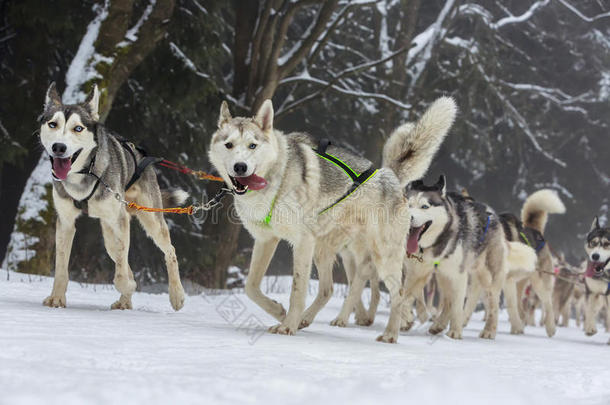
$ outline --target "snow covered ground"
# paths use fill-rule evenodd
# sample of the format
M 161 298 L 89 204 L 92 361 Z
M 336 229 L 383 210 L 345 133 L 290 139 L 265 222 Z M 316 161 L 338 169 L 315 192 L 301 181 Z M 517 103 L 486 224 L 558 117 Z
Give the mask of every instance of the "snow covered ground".
M 560 328 L 553 339 L 547 339 L 542 328 L 527 328 L 525 336 L 511 336 L 504 312 L 496 341 L 484 341 L 476 338 L 482 326 L 479 312 L 465 331 L 463 341 L 427 336 L 424 325 L 401 336 L 397 345 L 377 343 L 374 339 L 384 328 L 389 310 L 383 304 L 374 325 L 368 328 L 353 326 L 342 329 L 328 325 L 338 312 L 342 301 L 339 296 L 334 297 L 312 326 L 291 337 L 266 334 L 263 330 L 274 322 L 242 294 L 218 295 L 205 294 L 188 297 L 184 308 L 176 314 L 171 308 L 166 294 L 135 293 L 133 311 L 110 311 L 109 306 L 118 296 L 112 286 L 70 284 L 67 295 L 68 309 L 44 308 L 41 303 L 51 290 L 52 279 L 12 273 L 8 282 L 6 271 L 0 271 L 0 404 L 84 404 L 179 403 L 220 404 L 367 403 L 434 404 L 438 403 L 501 404 L 610 404 L 610 347 L 606 345 L 609 336 L 603 332 L 589 339 L 577 328 Z M 272 295 L 287 307 L 288 293 L 278 293 Z M 272 291 L 285 291 L 286 282 L 281 281 Z

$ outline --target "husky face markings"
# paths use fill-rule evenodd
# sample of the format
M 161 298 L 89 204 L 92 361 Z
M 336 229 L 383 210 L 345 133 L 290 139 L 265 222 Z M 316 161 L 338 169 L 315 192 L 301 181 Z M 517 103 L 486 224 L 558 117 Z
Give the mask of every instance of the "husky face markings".
M 445 227 L 449 220 L 448 214 L 443 202 L 446 192 L 445 177 L 441 176 L 436 184 L 431 187 L 424 187 L 425 191 L 417 191 L 409 189 L 407 192 L 408 205 L 411 213 L 411 225 L 407 245 L 407 252 L 411 254 L 416 253 L 420 248 L 427 248 L 434 244 Z M 420 182 L 414 182 L 412 187 L 421 190 L 423 184 Z
M 98 112 L 99 93 L 96 87 L 90 97 L 85 103 L 77 105 L 63 105 L 53 83 L 47 91 L 44 110 L 41 116 L 40 140 L 52 163 L 52 173 L 55 181 L 65 181 L 70 173 L 82 168 L 85 158 L 96 145 L 94 133 L 94 127 L 99 117 Z M 79 168 L 74 171 L 73 166 Z
M 210 154 L 213 163 L 227 183 L 232 185 L 234 190 L 238 194 L 243 194 L 250 190 L 260 190 L 266 187 L 267 183 L 265 179 L 271 163 L 277 159 L 277 148 L 273 147 L 270 133 L 273 129 L 272 123 L 273 119 L 273 110 L 270 102 L 264 102 L 255 118 L 232 118 L 228 109 L 226 102 L 222 102 L 217 132 L 213 136 Z
M 587 270 L 587 275 L 592 276 L 599 276 L 604 273 L 604 269 L 608 272 L 610 272 L 610 228 L 601 228 L 597 217 L 595 217 L 588 235 L 587 236 L 587 241 L 585 245 L 585 250 L 587 254 L 588 261 Z

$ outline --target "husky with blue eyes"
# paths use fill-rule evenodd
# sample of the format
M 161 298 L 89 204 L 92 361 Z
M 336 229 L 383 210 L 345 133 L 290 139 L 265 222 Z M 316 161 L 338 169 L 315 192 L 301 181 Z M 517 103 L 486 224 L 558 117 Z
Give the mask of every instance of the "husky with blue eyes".
M 69 259 L 75 232 L 75 219 L 83 213 L 100 220 L 106 250 L 116 265 L 114 284 L 121 295 L 119 299 L 111 305 L 111 309 L 132 309 L 131 297 L 136 288 L 136 283 L 128 262 L 131 216 L 136 216 L 147 233 L 164 253 L 168 272 L 170 302 L 175 311 L 183 307 L 184 291 L 179 277 L 178 264 L 167 226 L 162 214 L 128 210 L 107 188 L 111 189 L 123 199 L 145 206 L 161 208 L 164 204 L 173 205 L 182 203 L 187 196 L 183 191 L 161 192 L 155 173 L 143 151 L 112 133 L 99 122 L 99 92 L 96 85 L 84 103 L 68 105 L 63 104 L 53 82 L 46 93 L 44 110 L 40 117 L 40 141 L 51 162 L 52 171 L 48 175 L 53 178 L 53 203 L 57 212 L 56 235 L 55 278 L 51 295 L 44 300 L 43 304 L 50 307 L 65 307 Z
M 412 305 L 434 272 L 442 298 L 442 311 L 428 331 L 432 334 L 442 333 L 450 325 L 447 336 L 461 340 L 464 321 L 464 307 L 469 277 L 486 292 L 487 319 L 480 338 L 494 339 L 496 334 L 500 296 L 508 270 L 515 268 L 534 270 L 536 262 L 536 255 L 533 249 L 519 243 L 508 242 L 498 216 L 491 207 L 459 194 L 446 191 L 446 176 L 441 176 L 436 184 L 428 186 L 421 181 L 414 182 L 405 190 L 411 217 L 411 226 L 408 234 L 405 285 L 406 298 L 403 313 L 402 330 L 409 330 L 413 323 Z M 478 295 L 469 299 L 478 299 Z
M 610 227 L 601 227 L 598 218 L 595 217 L 585 243 L 585 249 L 587 256 L 587 265 L 585 273 L 586 302 L 585 313 L 585 335 L 591 336 L 597 333 L 596 320 L 599 312 L 604 303 L 607 305 L 607 311 L 610 311 Z

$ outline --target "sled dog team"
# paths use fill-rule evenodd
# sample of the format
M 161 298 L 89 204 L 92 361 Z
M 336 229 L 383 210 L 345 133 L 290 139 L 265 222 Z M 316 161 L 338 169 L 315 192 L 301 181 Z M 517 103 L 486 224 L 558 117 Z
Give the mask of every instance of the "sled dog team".
M 565 212 L 564 204 L 552 190 L 539 190 L 527 198 L 519 218 L 511 214 L 497 214 L 493 208 L 466 195 L 448 192 L 444 175 L 432 186 L 421 181 L 454 121 L 458 110 L 452 98 L 442 97 L 433 102 L 417 122 L 404 124 L 395 129 L 382 148 L 382 166 L 376 169 L 371 162 L 323 139 L 319 140 L 305 133 L 284 133 L 273 127 L 274 111 L 270 99 L 263 103 L 254 117 L 233 117 L 226 103 L 222 102 L 218 123 L 209 148 L 209 160 L 234 194 L 234 204 L 240 219 L 255 241 L 245 289 L 247 296 L 278 321 L 269 332 L 292 335 L 311 324 L 333 294 L 332 267 L 339 254 L 349 279 L 349 292 L 333 325 L 345 327 L 353 311 L 358 325 L 371 325 L 379 299 L 379 281 L 383 281 L 390 298 L 390 314 L 385 330 L 376 340 L 395 344 L 400 330 L 408 330 L 414 323 L 413 305 L 421 321 L 428 319 L 427 310 L 437 310 L 429 333 L 438 334 L 449 328 L 447 335 L 457 340 L 481 298 L 486 310 L 486 320 L 480 338 L 495 339 L 500 299 L 503 290 L 513 334 L 523 333 L 528 308 L 520 299 L 528 285 L 542 305 L 544 325 L 549 336 L 555 333 L 556 318 L 562 312 L 565 322 L 567 302 L 576 296 L 576 283 L 555 282 L 554 260 L 543 233 L 549 214 Z M 52 163 L 53 199 L 57 213 L 55 278 L 51 295 L 44 300 L 44 305 L 65 308 L 69 258 L 78 215 L 84 214 L 100 219 L 105 247 L 116 266 L 114 284 L 120 295 L 112 309 L 132 309 L 131 296 L 137 287 L 128 260 L 131 216 L 136 216 L 148 235 L 164 253 L 168 274 L 170 303 L 175 310 L 182 309 L 184 298 L 175 252 L 163 214 L 133 210 L 121 202 L 130 201 L 143 206 L 158 207 L 182 204 L 187 196 L 183 191 L 162 192 L 146 154 L 99 123 L 99 92 L 96 86 L 83 104 L 64 105 L 53 83 L 48 89 L 40 122 L 40 140 Z M 588 336 L 595 333 L 596 318 L 601 307 L 608 304 L 610 288 L 610 228 L 601 228 L 596 218 L 585 245 L 588 259 L 584 285 L 585 329 Z M 288 310 L 262 293 L 261 283 L 280 240 L 287 240 L 293 248 L 293 279 Z M 304 307 L 313 262 L 319 276 L 319 292 L 309 307 Z M 360 298 L 367 281 L 371 284 L 372 298 L 368 311 Z M 429 300 L 436 294 L 436 309 Z

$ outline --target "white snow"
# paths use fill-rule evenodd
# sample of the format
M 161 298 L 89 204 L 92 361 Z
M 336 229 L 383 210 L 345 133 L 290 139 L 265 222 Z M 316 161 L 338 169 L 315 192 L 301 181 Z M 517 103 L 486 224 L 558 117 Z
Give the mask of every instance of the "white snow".
M 153 10 L 157 0 L 150 0 L 150 2 L 137 22 L 133 27 L 129 29 L 125 35 L 125 38 L 129 41 L 134 42 L 137 40 L 140 28 L 149 17 Z
M 490 26 L 494 29 L 498 29 L 506 25 L 518 23 L 526 21 L 531 18 L 538 9 L 542 8 L 548 4 L 551 0 L 541 0 L 543 1 L 538 1 L 532 4 L 527 11 L 522 14 L 517 16 L 512 15 L 503 18 Z
M 548 339 L 540 327 L 528 327 L 524 336 L 511 336 L 504 312 L 501 318 L 497 340 L 486 341 L 476 338 L 482 325 L 480 312 L 466 329 L 462 341 L 427 336 L 424 326 L 402 335 L 395 346 L 373 341 L 382 332 L 389 310 L 383 304 L 373 327 L 329 327 L 329 322 L 338 312 L 342 299 L 335 296 L 310 327 L 293 336 L 268 335 L 264 329 L 275 322 L 241 293 L 189 296 L 183 309 L 176 313 L 171 310 L 167 295 L 135 293 L 133 311 L 111 311 L 108 306 L 119 296 L 111 286 L 70 283 L 67 298 L 68 309 L 43 308 L 41 301 L 51 291 L 52 279 L 11 273 L 0 271 L 0 404 L 165 404 L 169 403 L 202 404 L 276 404 L 347 403 L 351 405 L 376 403 L 391 404 L 431 404 L 462 403 L 477 404 L 558 404 L 601 405 L 610 403 L 610 347 L 606 346 L 607 335 L 600 333 L 590 339 L 574 327 L 560 328 L 554 338 Z M 277 279 L 278 291 L 285 291 L 290 279 Z M 273 293 L 272 297 L 288 305 L 287 293 Z
M 68 104 L 80 102 L 87 96 L 81 90 L 82 84 L 99 75 L 94 68 L 95 64 L 101 61 L 109 62 L 109 58 L 105 58 L 101 55 L 95 55 L 95 47 L 94 45 L 99 33 L 100 26 L 107 16 L 108 12 L 109 1 L 106 0 L 104 5 L 93 20 L 89 23 L 86 33 L 81 41 L 77 52 L 68 69 L 66 76 L 66 88 L 63 94 L 63 102 Z

